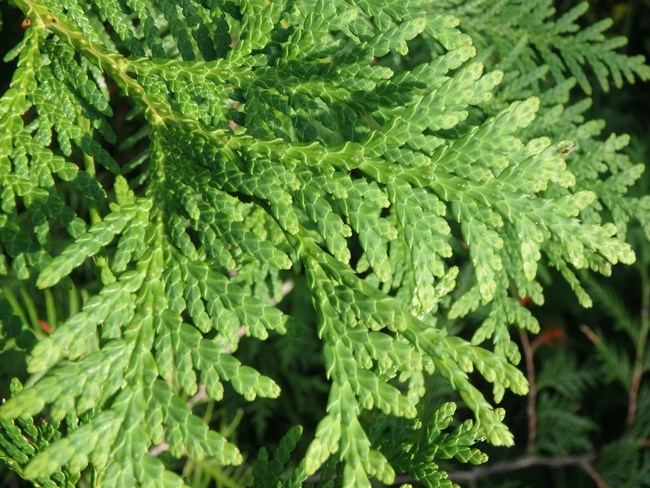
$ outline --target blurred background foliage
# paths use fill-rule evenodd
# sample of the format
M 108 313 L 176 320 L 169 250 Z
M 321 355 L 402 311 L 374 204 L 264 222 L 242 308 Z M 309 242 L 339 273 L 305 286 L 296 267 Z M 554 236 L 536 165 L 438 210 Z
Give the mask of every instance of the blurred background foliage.
M 504 401 L 510 427 L 516 435 L 516 447 L 506 449 L 481 446 L 491 457 L 487 464 L 469 471 L 463 466 L 448 465 L 453 480 L 468 488 L 565 487 L 650 487 L 650 386 L 644 374 L 650 369 L 650 355 L 647 351 L 650 298 L 650 246 L 640 227 L 631 227 L 627 233 L 637 252 L 637 263 L 628 267 L 619 266 L 608 280 L 594 278 L 588 287 L 596 305 L 588 310 L 582 309 L 564 282 L 550 278 L 544 306 L 539 307 L 523 302 L 539 320 L 543 329 L 537 337 L 518 336 L 524 355 L 521 366 L 534 384 L 533 395 L 526 398 L 507 397 Z M 306 326 L 309 332 L 299 337 L 278 337 L 269 342 L 244 342 L 239 352 L 243 361 L 277 380 L 284 392 L 280 399 L 246 403 L 236 394 L 227 395 L 218 410 L 208 401 L 202 407 L 203 416 L 221 433 L 236 433 L 234 440 L 250 455 L 243 468 L 225 468 L 207 463 L 178 467 L 198 487 L 220 486 L 239 487 L 251 484 L 250 466 L 257 454 L 257 445 L 278 443 L 288 429 L 300 423 L 305 429 L 304 439 L 309 439 L 324 410 L 327 392 L 318 343 L 315 339 L 311 303 L 299 277 L 291 277 L 294 291 L 280 304 Z M 41 292 L 19 288 L 6 291 L 32 328 L 18 331 L 11 344 L 0 344 L 0 397 L 6 397 L 10 377 L 25 378 L 25 354 L 36 336 L 47 334 L 56 321 L 83 303 L 84 291 L 71 289 L 66 296 L 46 296 Z M 633 140 L 627 149 L 633 161 L 650 163 L 650 95 L 647 82 L 601 92 L 595 83 L 590 117 L 607 120 L 606 132 L 629 133 Z M 627 54 L 641 54 L 650 59 L 650 0 L 590 0 L 590 10 L 581 20 L 586 26 L 608 16 L 615 22 L 608 34 L 628 36 Z M 7 2 L 0 2 L 1 25 L 0 58 L 22 37 L 22 15 Z M 0 488 L 27 486 L 0 464 Z M 14 66 L 3 64 L 0 70 L 0 93 L 7 89 Z M 633 190 L 639 194 L 650 194 L 650 174 L 646 173 Z M 576 4 L 577 0 L 557 0 L 557 12 L 564 12 Z M 441 385 L 436 391 L 435 403 L 454 396 Z M 83 477 L 78 486 L 88 486 Z
M 536 337 L 519 336 L 522 349 L 533 357 L 533 364 L 520 363 L 536 386 L 533 391 L 536 398 L 508 398 L 504 405 L 508 414 L 507 420 L 516 436 L 516 447 L 512 449 L 486 449 L 491 458 L 488 465 L 475 471 L 455 472 L 455 478 L 462 486 L 488 488 L 542 487 L 575 488 L 590 487 L 609 488 L 650 486 L 650 387 L 647 377 L 650 366 L 647 342 L 650 299 L 650 244 L 639 225 L 629 227 L 628 238 L 634 246 L 638 261 L 632 266 L 615 268 L 611 277 L 590 279 L 588 290 L 595 304 L 591 309 L 581 308 L 566 285 L 560 280 L 551 280 L 545 291 L 546 303 L 540 307 L 527 305 L 542 324 L 542 332 Z M 604 93 L 595 83 L 589 118 L 606 120 L 605 133 L 630 134 L 631 142 L 626 151 L 634 162 L 650 162 L 650 94 L 647 83 L 638 83 Z M 586 26 L 608 16 L 615 22 L 608 35 L 624 35 L 630 40 L 624 51 L 630 55 L 642 54 L 650 60 L 650 0 L 617 1 L 613 0 L 590 0 L 590 9 L 580 21 Z M 650 175 L 647 170 L 632 191 L 638 195 L 650 193 Z M 579 2 L 573 0 L 555 1 L 559 13 L 569 10 Z

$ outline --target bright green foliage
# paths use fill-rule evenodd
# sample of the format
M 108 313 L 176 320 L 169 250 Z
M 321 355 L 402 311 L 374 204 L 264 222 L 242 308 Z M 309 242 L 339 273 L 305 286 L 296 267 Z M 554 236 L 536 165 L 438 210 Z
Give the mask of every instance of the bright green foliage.
M 497 446 L 513 444 L 498 404 L 507 389 L 522 395 L 528 391 L 508 325 L 536 332 L 539 324 L 518 300 L 526 296 L 543 303 L 540 268 L 556 267 L 586 306 L 590 302 L 574 270 L 609 273 L 612 264 L 634 262 L 634 253 L 622 237 L 631 216 L 650 227 L 649 201 L 628 199 L 624 194 L 642 171 L 619 154 L 626 137 L 597 140 L 601 125 L 583 120 L 584 104 L 565 107 L 573 81 L 565 79 L 566 68 L 588 90 L 582 64 L 590 64 L 600 80 L 649 76 L 644 63 L 615 53 L 620 40 L 601 42 L 604 25 L 572 35 L 581 7 L 551 23 L 547 3 L 534 12 L 531 30 L 538 58 L 516 31 L 504 34 L 502 49 L 513 51 L 509 61 L 529 72 L 518 81 L 496 69 L 487 71 L 475 55 L 488 33 L 469 10 L 422 1 L 284 0 L 215 1 L 115 0 L 99 2 L 14 0 L 31 22 L 20 45 L 7 58 L 18 60 L 11 87 L 0 99 L 0 270 L 8 283 L 18 279 L 45 291 L 92 281 L 82 307 L 34 345 L 27 365 L 33 379 L 0 409 L 3 420 L 45 415 L 56 423 L 70 416 L 84 418 L 80 425 L 31 457 L 22 475 L 33 480 L 57 476 L 60 469 L 78 472 L 91 463 L 101 486 L 183 486 L 184 481 L 150 451 L 163 444 L 171 457 L 229 465 L 244 461 L 239 449 L 194 412 L 192 399 L 202 391 L 219 406 L 226 385 L 249 401 L 282 395 L 276 381 L 236 358 L 242 336 L 262 341 L 300 328 L 280 306 L 285 278 L 304 273 L 315 312 L 325 374 L 330 385 L 326 409 L 302 460 L 286 480 L 292 486 L 331 472 L 344 486 L 370 486 L 371 477 L 390 485 L 398 473 L 407 473 L 429 486 L 451 486 L 436 459 L 481 463 L 486 457 L 471 446 L 482 438 Z M 444 379 L 476 417 L 445 433 L 456 407 L 444 403 L 428 418 L 419 407 L 432 374 Z M 292 430 L 271 461 L 261 453 L 255 481 L 280 480 L 298 435 Z M 115 91 L 126 98 L 141 129 L 116 141 Z M 459 320 L 478 310 L 486 318 L 470 340 L 449 333 L 442 317 Z M 554 90 L 541 93 L 541 58 L 559 84 Z M 492 385 L 493 403 L 469 379 L 475 371 Z M 374 416 L 387 422 L 389 433 L 379 439 L 371 433 Z M 517 20 L 530 3 L 513 1 L 506 14 Z M 82 198 L 87 214 L 70 205 L 71 188 Z M 411 48 L 419 42 L 431 48 L 413 56 Z M 86 278 L 91 263 L 98 279 Z
M 629 57 L 618 53 L 617 49 L 627 44 L 627 38 L 620 36 L 607 36 L 606 32 L 612 25 L 612 19 L 604 19 L 586 28 L 581 28 L 578 21 L 589 9 L 588 1 L 581 1 L 568 11 L 558 15 L 553 0 L 542 0 L 532 4 L 524 0 L 478 0 L 467 2 L 460 0 L 442 0 L 443 8 L 463 20 L 468 20 L 464 25 L 479 49 L 489 46 L 499 53 L 502 63 L 515 63 L 518 69 L 508 72 L 512 78 L 535 76 L 541 69 L 550 71 L 556 83 L 562 83 L 570 76 L 575 78 L 584 92 L 591 95 L 592 87 L 584 65 L 588 65 L 603 90 L 608 91 L 612 80 L 617 88 L 622 87 L 624 81 L 633 82 L 636 76 L 650 78 L 650 70 L 642 56 Z
M 456 408 L 453 403 L 445 403 L 433 415 L 431 419 L 424 422 L 420 421 L 406 421 L 394 431 L 387 436 L 383 448 L 396 467 L 401 470 L 410 474 L 414 480 L 421 481 L 427 488 L 450 488 L 459 486 L 447 479 L 447 474 L 436 464 L 436 460 L 445 460 L 454 458 L 462 463 L 481 464 L 487 460 L 487 456 L 477 449 L 470 447 L 478 441 L 482 440 L 479 427 L 468 420 L 459 425 L 451 432 L 442 432 L 450 426 Z

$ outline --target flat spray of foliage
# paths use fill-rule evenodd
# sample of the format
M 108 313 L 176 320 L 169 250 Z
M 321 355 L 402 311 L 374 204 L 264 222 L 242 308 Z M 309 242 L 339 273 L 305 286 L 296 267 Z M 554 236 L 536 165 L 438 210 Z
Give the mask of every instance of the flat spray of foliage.
M 37 486 L 73 486 L 89 464 L 96 487 L 184 487 L 173 459 L 237 465 L 243 461 L 239 448 L 192 410 L 197 391 L 218 403 L 227 387 L 252 402 L 283 395 L 275 380 L 237 359 L 239 342 L 305 333 L 305 325 L 281 307 L 287 280 L 302 275 L 311 294 L 328 403 L 302 458 L 289 461 L 301 429 L 291 429 L 271 459 L 264 450 L 251 471 L 258 486 L 298 486 L 307 482 L 368 487 L 372 478 L 391 484 L 398 473 L 432 486 L 452 486 L 437 460 L 451 459 L 478 464 L 487 458 L 472 445 L 481 440 L 510 446 L 514 438 L 502 422 L 504 412 L 494 407 L 508 390 L 525 395 L 528 383 L 516 365 L 521 358 L 508 326 L 537 332 L 537 320 L 518 302 L 523 296 L 542 304 L 541 271 L 556 268 L 586 307 L 591 303 L 575 272 L 584 268 L 608 275 L 613 264 L 634 262 L 635 255 L 623 238 L 630 218 L 650 227 L 649 201 L 625 195 L 643 169 L 618 152 L 628 143 L 625 137 L 598 138 L 603 125 L 582 118 L 589 102 L 565 107 L 574 84 L 589 93 L 592 73 L 603 86 L 650 75 L 642 60 L 617 54 L 621 39 L 605 39 L 606 22 L 580 31 L 576 23 L 585 5 L 557 17 L 547 1 L 266 0 L 12 0 L 26 17 L 24 38 L 5 59 L 17 63 L 11 84 L 0 100 L 0 334 L 4 347 L 29 351 L 27 384 L 13 381 L 11 397 L 0 409 L 0 459 Z M 432 377 L 448 383 L 475 419 L 453 423 L 454 404 L 423 405 Z M 449 324 L 479 309 L 486 317 L 469 341 L 453 334 Z M 37 305 L 24 313 L 15 291 L 32 296 Z M 479 374 L 492 390 L 474 386 Z M 66 305 L 55 305 L 56 297 L 70 297 Z

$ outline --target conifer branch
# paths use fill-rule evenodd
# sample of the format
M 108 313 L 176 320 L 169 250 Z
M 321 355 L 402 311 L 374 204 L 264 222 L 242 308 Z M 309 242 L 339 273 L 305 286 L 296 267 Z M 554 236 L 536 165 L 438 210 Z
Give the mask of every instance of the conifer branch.
M 0 408 L 0 457 L 33 482 L 71 488 L 90 465 L 96 483 L 108 488 L 140 485 L 179 488 L 205 459 L 218 466 L 212 477 L 226 484 L 224 466 L 241 464 L 255 441 L 233 445 L 230 428 L 215 429 L 230 409 L 242 409 L 262 431 L 271 398 L 282 412 L 307 407 L 311 433 L 303 459 L 293 455 L 303 429 L 291 427 L 272 454 L 263 448 L 251 470 L 257 486 L 298 486 L 315 474 L 340 477 L 345 486 L 369 486 L 373 479 L 389 485 L 403 472 L 435 487 L 447 478 L 438 461 L 483 464 L 488 458 L 474 446 L 481 441 L 508 446 L 514 439 L 497 405 L 508 391 L 525 396 L 529 388 L 518 364 L 522 355 L 509 325 L 519 326 L 530 388 L 528 452 L 542 445 L 540 386 L 528 333 L 538 333 L 539 323 L 513 296 L 529 296 L 535 304 L 543 304 L 546 267 L 555 267 L 585 307 L 592 303 L 575 271 L 583 269 L 607 275 L 616 263 L 631 263 L 636 256 L 624 238 L 628 221 L 650 222 L 628 190 L 642 172 L 621 153 L 626 137 L 604 138 L 568 104 L 570 89 L 532 90 L 554 82 L 539 65 L 520 81 L 496 69 L 454 18 L 417 0 L 231 0 L 95 0 L 14 0 L 30 21 L 23 40 L 6 58 L 18 60 L 11 87 L 0 99 L 0 343 L 28 357 L 29 383 L 12 382 L 10 397 Z M 574 13 L 555 24 L 546 11 L 536 10 L 535 23 L 548 38 L 534 40 L 562 46 L 573 73 L 606 58 L 613 76 L 645 76 L 647 67 L 586 36 L 589 59 L 575 58 L 558 35 L 574 30 Z M 438 379 L 473 412 L 473 418 L 457 422 L 456 405 L 438 397 Z M 54 310 L 52 304 L 71 282 L 83 290 L 82 304 Z M 483 316 L 469 340 L 453 333 L 455 320 L 471 323 L 470 316 Z M 46 335 L 37 329 L 42 312 L 61 321 Z M 114 107 L 135 117 L 115 131 Z M 576 456 L 534 462 L 513 464 L 578 463 Z M 477 375 L 493 387 L 490 398 L 474 384 Z M 33 416 L 48 414 L 49 425 L 36 429 Z M 101 271 L 99 279 L 84 271 L 92 260 Z M 633 381 L 631 407 L 643 395 Z M 581 435 L 592 427 L 585 421 L 573 423 Z M 10 289 L 19 282 L 25 308 Z M 552 399 L 549 410 L 567 404 Z M 564 70 L 551 69 L 558 83 Z M 559 421 L 576 420 L 569 411 Z M 522 56 L 529 65 L 540 57 Z
M 641 298 L 640 321 L 640 328 L 635 346 L 635 355 L 632 376 L 628 392 L 628 404 L 627 413 L 625 421 L 625 427 L 627 432 L 631 428 L 636 416 L 637 410 L 637 403 L 639 390 L 644 372 L 644 363 L 646 352 L 646 345 L 650 328 L 650 280 L 646 267 L 640 267 L 640 285 Z
M 54 33 L 62 40 L 66 42 L 93 64 L 109 75 L 125 94 L 141 106 L 149 122 L 155 125 L 161 124 L 172 117 L 172 112 L 150 96 L 138 81 L 130 75 L 130 61 L 118 53 L 112 52 L 100 44 L 91 40 L 75 25 L 57 17 L 53 12 L 40 2 L 29 0 L 14 0 L 16 4 L 30 21 L 31 28 L 44 29 Z

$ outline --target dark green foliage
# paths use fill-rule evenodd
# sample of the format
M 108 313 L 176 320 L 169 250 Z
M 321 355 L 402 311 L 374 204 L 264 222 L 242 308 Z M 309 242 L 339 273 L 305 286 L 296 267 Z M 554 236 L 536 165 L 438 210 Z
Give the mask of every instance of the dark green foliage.
M 0 459 L 11 469 L 22 476 L 32 478 L 35 486 L 47 488 L 64 487 L 74 487 L 80 476 L 78 468 L 72 465 L 58 469 L 55 467 L 49 475 L 42 477 L 32 477 L 25 469 L 31 459 L 41 451 L 45 450 L 52 444 L 60 440 L 62 428 L 69 433 L 74 432 L 79 422 L 70 414 L 64 422 L 49 422 L 46 418 L 35 419 L 31 418 L 11 420 L 5 419 L 0 419 Z M 13 395 L 22 391 L 22 386 L 18 380 L 13 380 L 11 386 Z
M 258 435 L 264 437 L 272 401 L 291 407 L 278 383 L 297 383 L 295 402 L 314 401 L 302 445 L 299 426 L 291 428 L 271 456 L 263 449 L 251 471 L 257 486 L 369 486 L 372 478 L 389 485 L 402 475 L 431 487 L 450 486 L 444 462 L 481 463 L 487 459 L 474 444 L 512 445 L 514 440 L 498 407 L 507 390 L 523 396 L 528 390 L 510 325 L 536 334 L 539 321 L 519 300 L 544 303 L 544 278 L 555 268 L 585 307 L 591 305 L 589 271 L 609 276 L 613 265 L 634 263 L 635 253 L 625 240 L 629 225 L 637 222 L 650 235 L 650 198 L 627 195 L 644 168 L 622 153 L 628 136 L 601 137 L 602 123 L 586 119 L 587 102 L 569 97 L 576 82 L 590 94 L 587 65 L 603 88 L 650 75 L 644 60 L 617 53 L 621 38 L 604 39 L 605 22 L 580 31 L 575 21 L 585 10 L 584 4 L 555 19 L 549 1 L 531 9 L 530 2 L 461 2 L 317 0 L 175 1 L 114 0 L 97 2 L 14 0 L 30 23 L 17 47 L 5 57 L 17 63 L 10 86 L 0 100 L 0 314 L 5 349 L 28 349 L 28 383 L 0 408 L 0 416 L 18 444 L 5 455 L 9 467 L 30 481 L 74 479 L 84 468 L 96 487 L 203 485 L 202 474 L 250 481 L 249 473 L 233 470 L 269 441 L 244 439 L 225 427 L 237 409 L 252 412 Z M 573 403 L 594 379 L 578 372 L 553 381 L 539 377 L 539 418 L 550 415 L 549 432 L 539 431 L 539 451 L 562 454 L 590 448 L 583 435 L 594 426 L 571 411 Z M 57 441 L 27 451 L 14 423 L 24 430 L 34 416 L 48 417 Z M 631 368 L 616 353 L 602 348 L 604 361 L 618 361 L 611 379 L 629 380 Z M 467 407 L 473 419 L 455 422 L 455 406 L 442 393 Z M 66 295 L 81 303 L 56 307 L 53 297 Z M 12 285 L 23 290 L 22 302 L 13 298 Z M 296 343 L 315 357 L 300 358 Z M 624 309 L 614 307 L 627 332 Z

